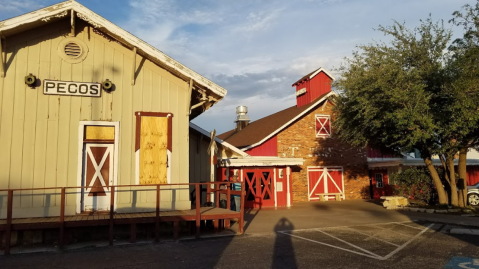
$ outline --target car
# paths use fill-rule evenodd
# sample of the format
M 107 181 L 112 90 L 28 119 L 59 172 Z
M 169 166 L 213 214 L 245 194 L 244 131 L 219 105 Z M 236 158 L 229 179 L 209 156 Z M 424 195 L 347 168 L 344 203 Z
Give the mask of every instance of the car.
M 469 186 L 467 188 L 467 195 L 469 204 L 473 206 L 478 206 L 479 204 L 479 183 L 478 181 L 475 185 Z

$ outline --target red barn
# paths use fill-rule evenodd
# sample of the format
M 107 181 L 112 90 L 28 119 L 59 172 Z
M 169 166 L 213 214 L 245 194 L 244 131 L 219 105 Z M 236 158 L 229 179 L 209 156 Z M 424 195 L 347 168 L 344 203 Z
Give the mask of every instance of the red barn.
M 250 207 L 273 206 L 289 206 L 295 201 L 305 201 L 318 200 L 320 196 L 330 199 L 338 197 L 342 199 L 361 198 L 369 198 L 369 178 L 366 155 L 366 150 L 349 145 L 341 141 L 335 134 L 331 124 L 335 93 L 331 89 L 331 83 L 335 78 L 324 69 L 320 68 L 303 77 L 293 84 L 296 90 L 296 105 L 250 123 L 247 114 L 245 107 L 237 107 L 237 113 L 236 128 L 220 135 L 219 138 L 251 155 L 250 161 L 268 157 L 269 161 L 257 162 L 252 167 L 246 164 L 238 165 L 239 159 L 225 159 L 221 162 L 223 179 L 228 178 L 227 174 L 236 176 L 247 183 L 248 190 L 247 197 L 247 203 Z M 297 165 L 293 162 L 287 160 L 296 160 Z M 299 164 L 298 158 L 303 159 Z

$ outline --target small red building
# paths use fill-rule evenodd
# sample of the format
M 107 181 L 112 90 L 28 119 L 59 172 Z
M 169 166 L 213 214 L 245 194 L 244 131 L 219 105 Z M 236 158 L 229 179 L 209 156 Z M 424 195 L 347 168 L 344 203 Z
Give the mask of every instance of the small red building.
M 389 180 L 390 175 L 409 168 L 423 166 L 423 168 L 425 164 L 418 151 L 400 154 L 390 152 L 380 151 L 367 146 L 367 157 L 371 187 L 370 191 L 371 195 L 371 198 L 378 199 L 382 196 L 389 195 L 393 195 L 395 182 Z M 468 154 L 467 165 L 467 185 L 473 185 L 479 181 L 479 153 L 474 150 Z M 442 166 L 442 165 L 439 159 L 433 157 L 433 162 L 435 166 Z M 457 166 L 457 160 L 455 160 L 456 164 Z
M 220 178 L 225 179 L 235 176 L 246 183 L 248 189 L 246 204 L 251 207 L 272 206 L 291 206 L 292 202 L 318 200 L 321 194 L 327 199 L 335 199 L 338 194 L 341 199 L 362 198 L 369 198 L 369 192 L 370 186 L 366 154 L 366 150 L 352 146 L 341 141 L 335 134 L 331 124 L 335 93 L 331 89 L 331 82 L 335 79 L 325 69 L 319 68 L 303 77 L 294 83 L 297 104 L 291 107 L 250 123 L 247 114 L 245 107 L 237 107 L 237 113 L 236 128 L 218 136 L 222 140 L 240 149 L 252 157 L 242 159 L 222 158 Z M 254 166 L 245 162 L 246 159 L 255 164 Z

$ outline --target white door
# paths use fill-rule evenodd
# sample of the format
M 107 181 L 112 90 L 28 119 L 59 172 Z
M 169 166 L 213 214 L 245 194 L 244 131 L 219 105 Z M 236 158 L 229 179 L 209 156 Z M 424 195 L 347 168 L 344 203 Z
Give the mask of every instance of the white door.
M 83 160 L 84 168 L 82 180 L 82 186 L 87 187 L 82 189 L 82 211 L 108 211 L 110 207 L 110 186 L 114 184 L 113 179 L 114 164 L 113 160 L 114 144 L 103 144 L 85 143 L 84 145 Z

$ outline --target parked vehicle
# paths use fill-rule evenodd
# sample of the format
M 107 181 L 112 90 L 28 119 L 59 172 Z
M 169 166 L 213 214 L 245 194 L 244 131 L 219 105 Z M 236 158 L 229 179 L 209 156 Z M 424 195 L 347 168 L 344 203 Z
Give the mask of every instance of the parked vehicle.
M 467 194 L 469 204 L 473 206 L 478 206 L 479 204 L 479 182 L 474 185 L 466 187 L 468 188 L 468 196 Z

